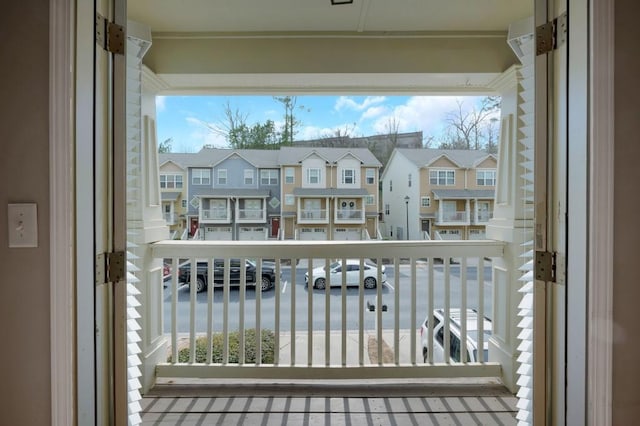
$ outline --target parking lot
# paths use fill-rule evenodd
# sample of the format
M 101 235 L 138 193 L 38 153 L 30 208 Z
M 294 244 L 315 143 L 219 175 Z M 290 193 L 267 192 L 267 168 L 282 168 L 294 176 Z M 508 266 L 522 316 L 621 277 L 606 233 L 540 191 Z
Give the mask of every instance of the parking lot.
M 281 280 L 278 291 L 280 299 L 280 330 L 285 333 L 294 330 L 308 330 L 310 316 L 308 307 L 312 305 L 311 318 L 314 331 L 322 331 L 328 327 L 332 330 L 342 329 L 343 311 L 342 289 L 338 287 L 331 288 L 328 301 L 324 290 L 313 290 L 310 301 L 304 278 L 307 267 L 296 267 L 296 279 L 293 283 L 290 266 L 283 266 Z M 428 263 L 421 262 L 416 264 L 416 287 L 415 291 L 416 323 L 412 324 L 411 318 L 412 306 L 411 270 L 410 265 L 400 265 L 397 272 L 393 265 L 386 265 L 387 282 L 383 284 L 381 304 L 387 305 L 387 311 L 382 313 L 382 329 L 394 329 L 396 292 L 398 297 L 399 329 L 416 329 L 425 318 L 428 307 Z M 346 308 L 345 324 L 348 330 L 359 329 L 360 291 L 359 287 L 347 287 L 344 301 Z M 178 287 L 177 321 L 178 333 L 189 332 L 190 312 L 190 293 L 188 284 Z M 275 329 L 276 288 L 261 293 L 260 308 L 261 328 Z M 244 328 L 253 328 L 256 323 L 256 292 L 252 286 L 247 286 L 244 306 Z M 434 264 L 434 308 L 444 307 L 445 293 L 444 265 Z M 240 289 L 232 286 L 229 293 L 229 330 L 237 330 L 240 322 Z M 207 328 L 207 292 L 197 293 L 195 307 L 196 333 L 205 332 Z M 460 265 L 452 264 L 450 268 L 450 307 L 461 307 Z M 477 266 L 471 264 L 467 269 L 467 307 L 478 308 Z M 213 331 L 221 331 L 223 324 L 224 289 L 217 287 L 213 290 Z M 367 301 L 376 305 L 377 289 L 364 289 L 364 330 L 375 331 L 376 314 L 365 309 Z M 484 268 L 483 280 L 484 290 L 484 311 L 486 316 L 491 317 L 492 297 L 491 266 L 487 261 Z M 168 333 L 171 329 L 171 314 L 172 286 L 170 281 L 165 281 L 164 298 L 164 330 Z M 326 323 L 325 309 L 329 303 L 329 324 Z M 399 286 L 395 285 L 395 274 L 399 273 Z M 295 316 L 292 310 L 292 298 L 295 303 Z

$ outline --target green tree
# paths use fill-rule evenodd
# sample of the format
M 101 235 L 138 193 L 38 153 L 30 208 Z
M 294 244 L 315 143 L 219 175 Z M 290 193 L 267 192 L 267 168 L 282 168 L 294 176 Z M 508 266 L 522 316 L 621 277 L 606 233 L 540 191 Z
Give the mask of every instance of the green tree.
M 170 153 L 172 149 L 173 138 L 169 138 L 161 142 L 158 146 L 158 153 Z
M 293 96 L 274 96 L 273 99 L 280 103 L 284 108 L 284 122 L 280 136 L 280 143 L 283 145 L 292 145 L 296 134 L 302 123 L 296 116 L 296 111 L 311 111 L 302 105 L 297 105 L 297 97 Z

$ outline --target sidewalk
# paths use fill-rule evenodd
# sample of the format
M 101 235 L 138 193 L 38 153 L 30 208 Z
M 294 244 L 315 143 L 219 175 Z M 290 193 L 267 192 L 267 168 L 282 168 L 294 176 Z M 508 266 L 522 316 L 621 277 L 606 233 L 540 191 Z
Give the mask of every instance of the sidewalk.
M 314 331 L 312 335 L 312 347 L 311 351 L 312 359 L 311 365 L 326 366 L 326 351 L 325 346 L 326 336 L 324 331 Z M 359 332 L 355 330 L 348 330 L 346 334 L 346 366 L 359 366 Z M 295 366 L 308 366 L 308 331 L 296 331 L 295 336 Z M 329 365 L 342 365 L 342 331 L 330 331 Z M 370 353 L 377 358 L 377 349 L 375 345 L 377 336 L 376 332 L 365 330 L 363 334 L 364 345 L 363 350 L 363 365 L 377 364 L 377 359 L 371 360 Z M 399 364 L 411 364 L 410 350 L 411 346 L 410 330 L 399 330 Z M 291 365 L 291 334 L 287 332 L 280 332 L 279 365 Z M 393 350 L 394 338 L 393 330 L 384 330 L 382 334 L 383 340 L 383 363 L 393 363 L 395 359 Z M 421 346 L 419 332 L 416 332 L 416 362 L 422 363 Z

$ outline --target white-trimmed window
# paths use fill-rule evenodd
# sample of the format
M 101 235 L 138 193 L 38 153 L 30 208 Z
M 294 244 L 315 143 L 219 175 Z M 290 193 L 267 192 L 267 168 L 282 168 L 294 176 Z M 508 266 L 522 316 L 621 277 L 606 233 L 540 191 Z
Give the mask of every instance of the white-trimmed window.
M 353 169 L 342 169 L 342 184 L 355 184 L 355 170 Z
M 307 183 L 310 184 L 319 184 L 321 180 L 321 169 L 317 168 L 311 168 L 307 169 Z
M 421 207 L 430 207 L 430 196 L 424 196 L 422 197 L 421 198 Z
M 260 171 L 260 181 L 261 185 L 277 185 L 278 183 L 278 170 L 274 169 L 266 169 Z
M 392 180 L 389 180 L 389 192 L 392 192 L 393 188 L 393 185 Z
M 244 184 L 247 185 L 253 185 L 254 181 L 254 170 L 252 169 L 244 169 Z
M 192 185 L 211 185 L 211 169 L 192 169 Z
M 411 187 L 412 185 L 412 175 L 410 172 L 408 175 L 408 187 Z
M 184 199 L 181 201 L 181 205 L 183 209 L 186 209 L 187 207 L 187 201 L 188 200 Z
M 179 189 L 183 188 L 183 176 L 180 174 L 160 174 L 160 188 L 173 189 L 171 188 Z
M 390 213 L 390 204 L 385 204 L 385 215 L 389 215 Z
M 455 170 L 430 170 L 430 184 L 432 185 L 447 186 L 451 186 L 455 185 Z
M 217 185 L 226 185 L 227 183 L 227 169 L 218 169 L 217 174 Z
M 375 170 L 377 169 L 371 168 L 367 168 L 365 174 L 366 172 L 366 184 L 371 185 L 375 184 Z
M 488 169 L 486 170 L 476 170 L 476 182 L 478 186 L 495 186 L 496 182 L 496 169 Z
M 375 196 L 373 195 L 367 195 L 365 199 L 366 199 L 366 205 L 375 205 Z
M 285 184 L 294 184 L 295 180 L 295 169 L 292 167 L 286 167 L 285 170 Z
M 293 194 L 285 194 L 284 199 L 285 205 L 289 205 L 290 206 L 295 204 L 295 198 Z

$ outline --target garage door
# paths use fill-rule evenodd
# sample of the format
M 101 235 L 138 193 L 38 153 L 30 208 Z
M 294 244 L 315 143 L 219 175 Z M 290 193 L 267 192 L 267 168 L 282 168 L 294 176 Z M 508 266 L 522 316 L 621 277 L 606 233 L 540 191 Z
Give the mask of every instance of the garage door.
M 324 228 L 301 228 L 299 234 L 299 240 L 327 240 L 326 231 Z
M 266 233 L 265 235 L 266 228 L 262 227 L 240 227 L 239 230 L 239 240 L 266 240 Z
M 362 230 L 358 228 L 335 228 L 333 239 L 336 240 L 361 240 Z
M 218 241 L 223 240 L 232 240 L 232 231 L 231 227 L 203 227 L 204 233 L 204 240 L 216 240 Z

